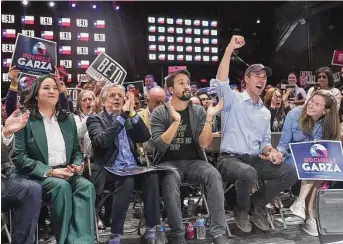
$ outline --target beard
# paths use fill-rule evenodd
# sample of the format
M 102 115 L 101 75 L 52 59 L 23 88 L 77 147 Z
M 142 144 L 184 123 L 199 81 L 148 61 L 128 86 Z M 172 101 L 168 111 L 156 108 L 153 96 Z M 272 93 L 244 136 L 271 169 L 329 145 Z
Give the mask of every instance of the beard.
M 184 91 L 182 94 L 182 96 L 179 96 L 177 95 L 178 98 L 183 101 L 189 101 L 191 97 L 191 93 L 188 91 Z

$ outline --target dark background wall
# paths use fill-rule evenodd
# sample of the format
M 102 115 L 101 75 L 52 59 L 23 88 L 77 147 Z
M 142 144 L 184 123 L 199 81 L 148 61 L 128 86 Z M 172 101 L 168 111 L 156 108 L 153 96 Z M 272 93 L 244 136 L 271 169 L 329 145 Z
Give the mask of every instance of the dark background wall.
M 112 2 L 93 2 L 98 5 L 96 10 L 91 9 L 91 2 L 83 2 L 77 1 L 77 8 L 71 8 L 68 2 L 57 2 L 54 8 L 48 7 L 47 2 L 30 2 L 26 8 L 19 2 L 12 2 L 2 1 L 2 14 L 28 15 L 43 16 L 62 17 L 96 19 L 106 19 L 106 52 L 121 64 L 128 72 L 127 80 L 135 80 L 142 79 L 145 74 L 153 73 L 160 84 L 162 77 L 167 75 L 168 65 L 180 65 L 180 63 L 156 64 L 149 63 L 147 57 L 147 15 L 163 15 L 175 17 L 183 17 L 206 18 L 218 20 L 219 26 L 219 46 L 221 58 L 227 44 L 233 34 L 243 34 L 246 39 L 246 46 L 239 50 L 238 55 L 248 64 L 259 62 L 272 67 L 274 73 L 269 82 L 276 83 L 282 78 L 286 78 L 289 71 L 312 70 L 322 66 L 330 66 L 333 50 L 338 49 L 343 49 L 343 22 L 340 15 L 343 11 L 343 4 L 330 2 L 245 2 L 176 2 L 116 2 L 121 6 L 119 11 L 114 10 Z M 185 63 L 192 74 L 192 80 L 199 82 L 203 78 L 209 80 L 215 76 L 218 65 L 198 65 Z M 233 58 L 231 70 L 233 82 L 244 73 L 246 65 Z M 278 44 L 291 25 L 301 18 L 305 18 L 306 22 L 304 25 L 298 24 L 278 50 L 275 51 Z M 6 94 L 8 84 L 2 83 L 2 97 Z M 21 30 L 20 17 L 17 17 L 15 28 Z M 82 73 L 85 71 L 76 69 L 74 73 Z M 332 67 L 336 73 L 340 67 Z M 257 18 L 261 20 L 260 24 L 255 23 Z M 2 72 L 7 72 L 7 69 L 1 68 Z M 90 55 L 90 62 L 95 57 Z M 57 26 L 55 32 L 59 31 Z M 93 52 L 92 47 L 89 52 Z M 206 83 L 201 86 L 209 85 Z

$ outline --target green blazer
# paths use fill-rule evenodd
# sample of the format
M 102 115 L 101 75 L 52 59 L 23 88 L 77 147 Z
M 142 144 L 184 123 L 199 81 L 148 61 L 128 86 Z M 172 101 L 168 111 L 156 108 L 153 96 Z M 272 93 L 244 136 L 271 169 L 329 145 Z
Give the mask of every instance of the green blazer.
M 15 134 L 15 150 L 11 158 L 15 166 L 18 173 L 20 174 L 29 176 L 33 178 L 43 178 L 46 172 L 52 167 L 48 165 L 48 151 L 47 138 L 44 125 L 43 120 L 35 119 L 30 118 L 26 126 Z M 73 114 L 69 114 L 67 118 L 62 122 L 58 122 L 65 141 L 66 151 L 66 159 L 68 164 L 80 165 L 83 161 L 83 157 L 80 148 L 77 135 L 77 129 Z

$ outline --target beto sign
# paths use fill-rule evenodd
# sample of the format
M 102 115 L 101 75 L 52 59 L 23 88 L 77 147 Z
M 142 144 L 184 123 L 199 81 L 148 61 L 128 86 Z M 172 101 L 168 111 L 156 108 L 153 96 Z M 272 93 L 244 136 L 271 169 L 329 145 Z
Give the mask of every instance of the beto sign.
M 17 69 L 25 73 L 37 75 L 44 74 L 55 74 L 55 66 L 57 65 L 56 50 L 56 42 L 49 41 L 39 38 L 26 36 L 21 34 L 18 34 L 15 45 L 15 49 L 12 58 L 12 66 L 16 65 Z
M 97 81 L 101 80 L 105 80 L 109 82 L 118 84 L 122 84 L 126 77 L 127 73 L 119 63 L 118 63 L 110 57 L 105 53 L 100 53 L 92 63 L 88 69 L 86 70 L 86 74 L 90 75 L 89 76 Z

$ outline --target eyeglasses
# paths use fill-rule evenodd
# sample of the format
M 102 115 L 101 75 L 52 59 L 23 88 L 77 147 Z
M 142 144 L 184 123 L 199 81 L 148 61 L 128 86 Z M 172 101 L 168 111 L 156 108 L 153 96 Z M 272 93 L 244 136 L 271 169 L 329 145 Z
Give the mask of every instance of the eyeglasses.
M 320 78 L 325 79 L 329 78 L 325 75 L 320 75 L 316 77 L 318 78 L 316 79 L 322 79 Z

